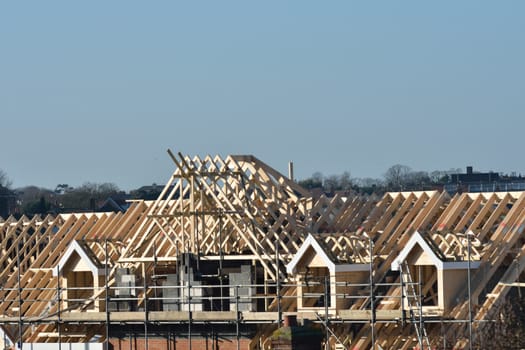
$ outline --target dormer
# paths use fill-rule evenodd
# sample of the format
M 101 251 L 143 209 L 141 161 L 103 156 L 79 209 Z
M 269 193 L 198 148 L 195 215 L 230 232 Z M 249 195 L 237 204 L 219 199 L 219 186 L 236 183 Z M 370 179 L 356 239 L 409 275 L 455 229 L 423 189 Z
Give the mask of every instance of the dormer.
M 53 276 L 60 276 L 60 283 L 64 290 L 62 296 L 64 308 L 72 309 L 85 303 L 88 303 L 87 310 L 100 311 L 104 303 L 99 300 L 104 297 L 95 298 L 92 303 L 87 301 L 103 288 L 105 279 L 105 267 L 86 243 L 82 241 L 73 241 L 70 245 L 53 270 Z
M 325 293 L 329 294 L 328 303 L 329 312 L 334 312 L 335 310 L 348 307 L 349 299 L 336 298 L 336 294 L 340 295 L 352 293 L 351 288 L 336 282 L 343 282 L 360 283 L 368 278 L 369 265 L 364 263 L 351 263 L 339 261 L 338 257 L 334 256 L 330 248 L 323 241 L 323 236 L 315 237 L 310 233 L 287 267 L 288 274 L 293 275 L 298 283 L 297 292 L 297 311 L 320 311 L 324 310 L 325 304 Z M 324 290 L 328 287 L 327 291 Z
M 444 311 L 449 310 L 455 305 L 456 301 L 457 293 L 461 291 L 465 285 L 468 273 L 469 265 L 468 260 L 462 259 L 456 259 L 446 256 L 434 242 L 430 237 L 424 236 L 416 230 L 405 246 L 391 264 L 391 269 L 395 271 L 402 271 L 401 275 L 405 283 L 412 281 L 414 284 L 414 290 L 417 294 L 420 281 L 422 286 L 422 296 L 421 296 L 423 308 L 432 309 L 439 311 Z M 480 265 L 479 261 L 470 261 L 470 269 L 477 269 Z M 410 294 L 410 288 L 407 284 L 405 296 Z

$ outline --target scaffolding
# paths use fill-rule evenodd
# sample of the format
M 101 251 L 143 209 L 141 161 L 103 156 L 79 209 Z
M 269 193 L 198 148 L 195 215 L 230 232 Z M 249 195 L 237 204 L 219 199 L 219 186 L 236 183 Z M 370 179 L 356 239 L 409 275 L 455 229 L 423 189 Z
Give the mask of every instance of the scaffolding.
M 342 348 L 468 348 L 476 344 L 478 336 L 495 318 L 495 313 L 512 288 L 519 287 L 525 261 L 525 247 L 522 235 L 525 224 L 525 196 L 524 192 L 467 193 L 451 196 L 437 191 L 388 193 L 381 197 L 365 197 L 349 194 L 315 198 L 295 183 L 253 156 L 189 157 L 169 152 L 176 168 L 157 201 L 134 201 L 125 213 L 81 213 L 16 219 L 12 217 L 0 222 L 0 323 L 7 336 L 15 343 L 69 343 L 94 341 L 104 345 L 111 340 L 111 334 L 139 333 L 147 349 L 152 333 L 163 331 L 166 324 L 176 325 L 178 332 L 195 341 L 209 324 L 217 324 L 213 337 L 228 336 L 242 348 L 248 342 L 250 349 L 268 348 L 268 340 L 285 315 L 292 314 L 323 329 L 327 346 Z
M 398 280 L 388 283 L 376 283 L 371 277 L 368 283 L 330 282 L 330 275 L 301 284 L 275 281 L 262 284 L 193 285 L 189 277 L 183 283 L 158 285 L 158 275 L 136 276 L 135 282 L 142 279 L 143 283 L 124 285 L 111 285 L 106 277 L 102 295 L 91 287 L 70 287 L 61 285 L 60 275 L 56 279 L 56 288 L 25 287 L 7 288 L 3 289 L 15 298 L 2 301 L 18 305 L 17 310 L 30 309 L 36 304 L 44 303 L 56 306 L 46 314 L 36 317 L 22 314 L 0 317 L 0 323 L 10 331 L 16 344 L 33 343 L 40 337 L 55 338 L 57 344 L 72 342 L 81 338 L 85 341 L 103 338 L 105 349 L 109 349 L 112 327 L 121 327 L 127 324 L 142 324 L 144 328 L 144 348 L 148 350 L 148 328 L 163 325 L 177 325 L 182 328 L 187 327 L 187 336 L 191 348 L 192 338 L 192 326 L 214 323 L 235 324 L 236 347 L 240 350 L 241 326 L 271 325 L 270 329 L 277 329 L 284 314 L 294 315 L 303 323 L 310 322 L 324 328 L 326 348 L 349 349 L 355 339 L 348 339 L 347 327 L 359 324 L 369 332 L 370 347 L 379 349 L 386 345 L 376 340 L 376 323 L 381 326 L 388 324 L 399 326 L 407 325 L 413 327 L 420 349 L 432 349 L 424 323 L 454 324 L 460 322 L 471 324 L 476 320 L 455 320 L 438 317 L 431 312 L 426 313 L 421 303 L 423 283 L 411 280 L 406 262 Z M 315 299 L 318 303 L 307 311 L 283 311 L 282 306 L 296 301 L 298 295 L 286 291 L 308 287 L 317 288 L 317 292 L 310 291 L 301 297 Z M 65 331 L 69 324 L 84 325 L 104 325 L 103 329 L 99 327 L 100 334 L 77 334 Z M 329 302 L 333 298 L 350 302 L 352 306 L 346 310 L 335 310 Z M 255 340 L 253 348 L 268 349 L 271 332 Z M 50 299 L 24 299 L 21 294 L 36 290 Z M 41 332 L 24 337 L 28 329 L 37 325 L 44 326 Z M 338 287 L 359 289 L 359 294 L 337 293 Z M 81 312 L 96 303 L 106 306 L 97 312 Z M 241 293 L 240 290 L 274 290 L 271 294 Z M 400 295 L 384 295 L 380 290 L 400 288 Z M 64 295 L 86 295 L 86 291 L 92 295 L 85 298 L 65 298 Z M 220 295 L 211 290 L 227 288 L 227 295 Z M 259 310 L 256 304 L 271 306 L 266 309 Z M 77 306 L 66 309 L 60 306 L 73 304 Z M 221 305 L 221 310 L 213 310 L 212 305 Z M 382 305 L 396 305 L 386 309 Z M 370 264 L 372 276 L 374 265 Z
M 287 292 L 307 285 L 277 281 L 261 284 L 193 285 L 190 278 L 186 278 L 182 283 L 158 285 L 158 275 L 141 275 L 129 280 L 144 282 L 125 285 L 111 285 L 106 273 L 105 283 L 96 290 L 92 286 L 74 287 L 64 285 L 60 275 L 56 276 L 56 287 L 47 288 L 18 286 L 4 289 L 13 299 L 3 299 L 2 302 L 12 303 L 19 314 L 0 317 L 0 323 L 6 328 L 16 344 L 33 343 L 40 337 L 55 338 L 57 344 L 68 343 L 80 339 L 86 341 L 103 338 L 105 349 L 109 349 L 112 327 L 139 323 L 144 325 L 144 348 L 148 349 L 148 327 L 166 324 L 187 326 L 187 335 L 191 347 L 192 325 L 215 323 L 235 324 L 237 347 L 240 348 L 241 326 L 267 324 L 277 328 L 284 313 L 296 315 L 301 322 L 310 322 L 321 325 L 326 331 L 326 343 L 346 347 L 348 342 L 337 328 L 346 324 L 370 324 L 379 323 L 417 322 L 408 318 L 409 310 L 405 310 L 401 299 L 404 293 L 399 296 L 375 295 L 377 287 L 398 287 L 398 282 L 388 283 L 359 283 L 338 282 L 330 287 L 330 276 L 307 282 L 309 287 L 317 287 L 318 292 L 310 292 L 304 296 L 320 301 L 320 306 L 302 312 L 284 311 L 277 304 L 287 305 L 298 297 Z M 332 297 L 351 302 L 356 305 L 367 305 L 351 312 L 337 312 L 328 302 Z M 104 324 L 104 328 L 98 328 L 101 334 L 76 334 L 65 330 L 70 324 L 91 326 Z M 18 310 L 31 310 L 36 304 L 54 305 L 47 313 L 38 317 L 24 314 Z M 369 293 L 352 295 L 336 292 L 338 287 L 368 288 Z M 379 303 L 387 301 L 400 305 L 401 309 L 389 310 L 375 309 L 373 299 Z M 270 334 L 258 339 L 255 348 L 267 348 Z M 36 292 L 49 297 L 34 299 L 23 298 L 23 293 Z M 247 290 L 255 291 L 259 289 L 274 290 L 269 294 L 246 293 Z M 27 329 L 38 325 L 42 327 L 40 332 L 28 334 Z M 82 312 L 96 304 L 106 306 L 91 312 Z M 212 289 L 226 288 L 229 295 L 220 295 Z M 260 311 L 255 304 L 271 306 Z M 213 310 L 212 305 L 221 305 L 221 310 Z M 110 243 L 106 242 L 105 246 L 106 252 Z M 410 282 L 402 286 L 411 286 Z M 86 297 L 74 297 L 82 294 Z M 106 265 L 106 272 L 111 267 Z M 202 290 L 208 291 L 203 295 Z

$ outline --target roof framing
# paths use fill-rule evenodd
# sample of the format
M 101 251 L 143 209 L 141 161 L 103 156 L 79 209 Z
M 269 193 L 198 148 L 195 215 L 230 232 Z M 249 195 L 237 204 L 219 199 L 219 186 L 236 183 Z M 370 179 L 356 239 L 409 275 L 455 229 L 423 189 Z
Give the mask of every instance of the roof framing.
M 77 214 L 0 219 L 0 300 L 0 314 L 6 317 L 17 317 L 17 310 L 38 320 L 57 313 L 57 305 L 44 301 L 55 298 L 59 279 L 54 269 L 63 265 L 74 252 L 82 255 L 82 249 L 73 247 L 76 241 L 84 242 L 100 262 L 108 262 L 108 284 L 113 286 L 116 268 L 123 267 L 148 269 L 156 262 L 173 262 L 180 252 L 190 252 L 211 259 L 226 257 L 232 259 L 248 257 L 263 266 L 267 279 L 286 276 L 286 263 L 291 274 L 303 253 L 312 248 L 335 272 L 339 266 L 372 264 L 376 283 L 392 277 L 391 271 L 417 246 L 430 255 L 434 264 L 441 269 L 464 268 L 467 263 L 464 234 L 471 231 L 475 236 L 471 250 L 472 292 L 476 320 L 490 320 L 500 303 L 519 279 L 525 267 L 525 247 L 523 237 L 525 226 L 525 193 L 521 192 L 447 194 L 436 191 L 387 193 L 381 197 L 341 196 L 313 198 L 297 184 L 253 156 L 220 156 L 191 157 L 169 152 L 174 164 L 174 172 L 156 201 L 134 201 L 125 213 Z M 384 348 L 409 348 L 414 342 L 403 342 L 407 334 L 397 334 L 384 324 L 376 324 Z M 462 331 L 463 324 L 449 324 L 444 335 L 439 326 L 427 325 L 430 338 L 451 337 Z M 370 348 L 370 327 L 364 324 L 347 347 Z M 38 333 L 55 333 L 54 325 L 37 324 L 23 329 L 26 341 L 36 341 Z M 468 317 L 468 303 L 462 298 L 446 317 L 461 321 Z M 294 309 L 294 287 L 287 287 L 282 290 L 287 296 L 286 312 Z M 355 302 L 345 312 L 367 310 L 367 302 Z M 88 341 L 90 336 L 100 330 L 97 326 L 86 326 L 85 338 L 74 341 Z M 397 311 L 401 305 L 392 302 L 381 304 L 381 311 Z M 373 257 L 368 256 L 368 243 L 359 239 L 366 233 L 373 242 Z M 401 295 L 400 285 L 383 292 L 393 298 Z M 17 334 L 16 327 L 4 326 L 9 335 Z M 21 299 L 35 301 L 18 303 L 18 289 L 21 285 Z M 96 262 L 92 259 L 92 272 Z M 464 345 L 459 339 L 457 347 Z

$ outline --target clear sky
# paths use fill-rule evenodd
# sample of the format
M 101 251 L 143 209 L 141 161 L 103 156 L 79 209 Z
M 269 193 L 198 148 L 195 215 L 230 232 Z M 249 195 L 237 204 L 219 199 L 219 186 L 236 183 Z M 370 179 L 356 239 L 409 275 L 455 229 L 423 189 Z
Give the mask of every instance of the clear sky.
M 525 1 L 360 1 L 180 1 L 49 1 L 8 1 L 0 3 L 0 166 L 13 181 L 13 186 L 36 185 L 53 189 L 59 182 L 77 186 L 85 182 L 113 182 L 126 191 L 152 182 L 164 183 L 174 169 L 165 149 L 188 154 L 252 154 L 286 174 L 288 161 L 293 159 L 297 178 L 306 178 L 316 171 L 329 175 L 350 171 L 353 177 L 381 177 L 389 166 L 397 163 L 428 171 L 473 165 L 475 169 L 525 173 L 523 146 L 525 123 Z

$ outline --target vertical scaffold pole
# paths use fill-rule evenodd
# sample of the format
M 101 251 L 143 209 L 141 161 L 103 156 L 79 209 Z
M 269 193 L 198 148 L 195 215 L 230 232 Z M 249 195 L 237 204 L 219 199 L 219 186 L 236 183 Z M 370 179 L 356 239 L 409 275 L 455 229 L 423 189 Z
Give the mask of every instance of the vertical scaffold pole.
M 441 329 L 443 344 L 443 349 L 446 349 L 447 348 L 446 339 L 444 328 L 443 318 L 441 318 Z
M 401 318 L 403 328 L 405 324 L 405 313 L 404 306 L 405 292 L 404 288 L 405 289 L 403 277 L 403 271 L 401 267 L 401 265 L 399 269 L 400 273 L 400 282 L 401 294 L 400 298 L 401 312 Z
M 280 276 L 279 247 L 279 243 L 277 240 L 275 243 L 275 248 L 276 270 L 276 287 L 278 314 L 278 327 L 281 327 L 282 321 L 281 297 L 280 290 L 281 289 Z
M 471 238 L 474 234 L 472 232 L 468 232 L 466 236 L 467 236 L 467 250 L 468 266 L 467 270 L 468 288 L 468 321 L 469 343 L 469 350 L 472 350 L 472 339 L 473 341 L 472 332 L 472 315 L 471 280 Z
M 60 305 L 61 301 L 60 294 L 60 267 L 58 264 L 57 269 L 57 291 L 56 289 L 57 295 L 57 322 L 58 342 L 58 350 L 61 350 L 61 309 Z
M 239 300 L 240 296 L 239 295 L 239 285 L 236 285 L 235 288 L 236 311 L 236 330 L 237 346 L 237 350 L 240 350 L 240 328 L 239 330 L 240 324 L 239 326 L 240 319 Z
M 368 237 L 369 241 L 369 272 L 370 294 L 371 316 L 371 340 L 372 344 L 371 349 L 374 350 L 375 348 L 375 313 L 374 292 L 374 288 L 373 265 L 373 241 L 371 237 Z
M 423 289 L 422 273 L 421 266 L 418 266 L 418 275 L 419 297 L 419 330 L 420 338 L 419 336 L 420 348 L 424 350 L 424 345 L 423 336 L 424 332 L 423 313 L 423 292 L 422 287 Z
M 222 209 L 219 209 L 219 233 L 218 231 L 219 237 L 219 270 L 220 292 L 220 299 L 221 311 L 224 311 L 224 304 L 223 283 L 223 262 L 222 241 L 222 227 L 223 223 L 222 219 L 223 215 Z
M 187 255 L 187 262 L 186 266 L 187 274 L 187 296 L 188 318 L 188 334 L 189 346 L 189 350 L 192 350 L 192 332 L 191 325 L 192 321 L 191 300 L 191 294 L 190 273 L 190 266 L 189 255 Z M 222 289 L 222 282 L 221 284 L 221 291 Z M 222 312 L 222 308 L 221 306 L 221 310 Z
M 20 259 L 19 242 L 17 245 L 17 268 L 18 290 L 19 312 L 19 349 L 22 349 L 23 341 L 23 328 L 22 307 L 22 293 L 21 282 Z
M 325 316 L 325 334 L 326 340 L 325 345 L 325 349 L 328 350 L 330 349 L 329 338 L 330 338 L 329 329 L 329 324 L 328 305 L 329 299 L 330 297 L 328 292 L 329 286 L 329 276 L 325 276 L 324 283 L 324 296 Z
M 109 347 L 109 325 L 110 321 L 109 314 L 109 307 L 108 309 L 110 299 L 109 298 L 108 274 L 108 264 L 109 260 L 108 253 L 108 241 L 106 237 L 105 242 L 105 296 L 105 302 L 106 324 L 106 331 L 105 350 L 110 350 Z
M 145 350 L 148 350 L 149 346 L 148 331 L 148 306 L 147 293 L 147 279 L 145 263 L 143 263 L 142 266 L 144 282 L 143 284 L 144 292 L 144 321 L 145 341 Z

